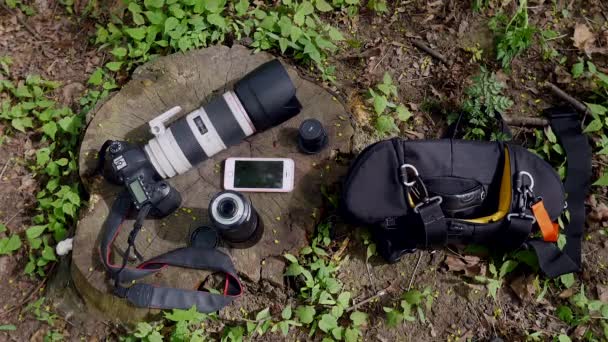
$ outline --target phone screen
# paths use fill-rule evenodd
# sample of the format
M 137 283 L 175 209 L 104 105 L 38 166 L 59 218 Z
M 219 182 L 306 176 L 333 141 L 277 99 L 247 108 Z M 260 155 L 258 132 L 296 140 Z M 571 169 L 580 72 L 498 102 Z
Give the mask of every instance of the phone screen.
M 284 161 L 237 160 L 235 161 L 234 182 L 234 187 L 238 188 L 282 189 L 283 185 L 283 169 Z

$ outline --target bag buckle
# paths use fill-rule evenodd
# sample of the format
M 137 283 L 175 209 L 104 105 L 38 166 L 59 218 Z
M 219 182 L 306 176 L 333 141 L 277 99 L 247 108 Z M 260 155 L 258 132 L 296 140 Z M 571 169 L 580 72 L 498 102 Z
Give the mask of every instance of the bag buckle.
M 507 215 L 507 220 L 510 221 L 512 217 L 516 217 L 522 219 L 527 219 L 532 220 L 532 224 L 535 224 L 536 222 L 536 218 L 532 215 L 521 212 L 523 213 L 512 213 Z
M 434 196 L 426 199 L 422 202 L 417 204 L 413 209 L 416 214 L 418 214 L 420 210 L 421 207 L 426 207 L 424 206 L 435 204 L 439 205 L 443 202 L 442 197 L 438 196 Z

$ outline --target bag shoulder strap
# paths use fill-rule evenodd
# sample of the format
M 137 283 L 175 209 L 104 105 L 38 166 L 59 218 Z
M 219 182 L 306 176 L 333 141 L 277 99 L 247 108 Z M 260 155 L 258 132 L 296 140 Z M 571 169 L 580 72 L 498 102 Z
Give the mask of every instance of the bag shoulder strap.
M 547 109 L 545 113 L 549 119 L 551 127 L 566 152 L 567 166 L 565 188 L 567 195 L 567 209 L 570 215 L 570 219 L 563 231 L 566 238 L 566 244 L 561 251 L 555 243 L 546 242 L 539 239 L 533 239 L 527 242 L 534 250 L 538 258 L 541 270 L 549 277 L 556 277 L 563 274 L 580 271 L 581 263 L 581 242 L 585 224 L 585 209 L 584 202 L 589 189 L 592 170 L 591 164 L 592 154 L 588 139 L 582 132 L 578 113 L 570 107 L 558 107 Z
M 113 264 L 110 259 L 111 248 L 120 230 L 124 219 L 131 209 L 132 203 L 129 194 L 125 191 L 120 194 L 113 203 L 109 214 L 104 224 L 100 241 L 99 251 L 102 262 L 112 279 L 116 280 L 114 294 L 137 306 L 142 307 L 166 309 L 187 309 L 195 305 L 199 312 L 207 313 L 217 311 L 230 303 L 234 299 L 242 294 L 243 289 L 233 264 L 229 256 L 216 249 L 210 249 L 190 247 L 180 248 L 166 253 L 144 262 L 136 267 L 129 267 Z M 120 283 L 129 283 L 160 271 L 169 265 L 197 269 L 221 272 L 226 275 L 223 294 L 216 294 L 203 291 L 163 287 L 147 284 L 136 284 L 129 287 L 123 287 Z

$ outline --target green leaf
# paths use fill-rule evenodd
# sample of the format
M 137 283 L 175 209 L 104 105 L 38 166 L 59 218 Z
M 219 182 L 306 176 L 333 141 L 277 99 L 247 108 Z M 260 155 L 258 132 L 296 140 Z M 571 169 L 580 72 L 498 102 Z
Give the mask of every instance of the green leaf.
M 282 311 L 281 316 L 284 320 L 288 320 L 291 319 L 292 315 L 292 310 L 291 305 L 287 305 Z
M 305 20 L 306 16 L 311 14 L 314 12 L 314 8 L 312 4 L 308 1 L 304 1 L 299 5 L 297 10 L 294 16 L 294 23 L 299 26 L 303 25 Z
M 359 330 L 352 328 L 346 328 L 344 332 L 344 341 L 347 342 L 357 342 L 359 338 L 360 334 Z
M 103 70 L 100 68 L 96 68 L 96 69 L 91 75 L 88 81 L 88 83 L 92 85 L 97 86 L 101 84 L 103 80 Z
M 80 124 L 80 120 L 78 117 L 74 116 L 68 116 L 70 117 L 65 117 L 58 121 L 59 126 L 61 127 L 63 131 L 70 133 L 75 134 L 79 131 L 78 130 Z
M 335 328 L 331 331 L 332 336 L 338 341 L 342 340 L 342 339 L 344 328 L 339 326 Z
M 169 32 L 174 30 L 179 24 L 179 20 L 177 18 L 173 17 L 170 17 L 166 19 L 164 25 L 164 32 L 165 34 Z
M 305 324 L 309 324 L 313 322 L 316 311 L 314 307 L 312 306 L 300 306 L 296 308 L 295 313 L 301 323 Z
M 592 184 L 595 186 L 608 186 L 608 172 L 606 173 L 605 173 L 597 180 Z
M 105 67 L 111 71 L 117 72 L 116 71 L 120 70 L 120 69 L 124 62 L 114 61 L 106 64 Z
M 333 278 L 327 278 L 325 281 L 325 287 L 329 293 L 333 294 L 337 294 L 342 288 L 342 285 L 337 279 Z
M 36 151 L 36 162 L 38 166 L 42 166 L 47 164 L 50 159 L 50 150 L 47 148 L 41 148 Z
M 361 326 L 366 324 L 367 322 L 368 315 L 365 313 L 359 311 L 355 311 L 351 313 L 350 318 L 352 322 L 355 327 Z
M 123 57 L 127 55 L 127 49 L 123 47 L 115 47 L 111 52 L 114 56 L 119 57 Z
M 257 321 L 261 321 L 269 319 L 271 317 L 270 314 L 269 308 L 266 308 L 257 313 L 255 320 Z
M 289 45 L 289 41 L 285 38 L 284 37 L 280 37 L 278 43 L 279 41 L 279 45 L 281 52 L 281 53 L 285 53 Z
M 380 115 L 377 119 L 375 125 L 376 130 L 379 132 L 384 134 L 392 131 L 396 131 L 397 130 L 397 126 L 395 124 L 394 120 L 391 116 L 385 115 Z
M 146 35 L 147 31 L 146 27 L 139 27 L 135 28 L 126 28 L 124 31 L 132 38 L 138 41 L 140 41 L 144 39 Z
M 25 97 L 29 98 L 33 97 L 29 90 L 27 86 L 23 85 L 19 85 L 15 91 L 14 90 L 14 95 L 19 98 L 25 98 Z
M 517 267 L 519 263 L 515 260 L 507 260 L 501 265 L 499 273 L 499 279 L 501 279 L 505 276 L 511 272 Z
M 45 225 L 36 225 L 38 226 L 33 226 L 27 229 L 26 232 L 26 236 L 28 240 L 39 237 L 45 230 L 48 227 Z
M 331 40 L 336 41 L 342 41 L 345 39 L 341 32 L 337 29 L 331 26 L 329 26 L 328 31 L 328 35 Z
M 56 260 L 55 254 L 53 248 L 47 245 L 43 250 L 41 255 L 42 255 L 43 258 L 47 260 L 52 261 Z
M 375 95 L 373 99 L 373 103 L 374 109 L 377 115 L 379 115 L 383 114 L 388 102 L 386 97 L 381 95 Z
M 164 20 L 165 20 L 165 16 L 163 12 L 161 11 L 147 11 L 144 13 L 152 25 L 162 25 Z
M 399 104 L 396 109 L 397 117 L 400 121 L 404 122 L 411 118 L 412 114 L 403 104 Z
M 32 128 L 33 126 L 33 122 L 31 118 L 27 117 L 22 117 L 24 118 L 18 118 L 12 119 L 11 124 L 14 128 L 22 132 L 26 132 L 26 128 Z
M 55 140 L 55 136 L 58 129 L 56 123 L 52 121 L 50 121 L 48 122 L 42 126 L 42 131 L 49 137 L 53 140 Z
M 292 263 L 298 263 L 298 261 L 296 257 L 291 254 L 287 253 L 284 254 L 285 259 L 286 259 Z
M 591 112 L 592 116 L 597 119 L 599 116 L 603 116 L 608 112 L 608 108 L 598 104 L 589 103 L 585 103 Z
M 571 340 L 568 336 L 564 334 L 560 334 L 558 337 L 558 341 L 561 342 L 571 342 Z
M 584 61 L 580 61 L 580 62 L 573 65 L 572 70 L 571 72 L 574 78 L 576 78 L 580 77 L 584 73 L 585 65 Z
M 320 319 L 318 323 L 318 327 L 324 332 L 328 333 L 334 329 L 338 327 L 337 320 L 336 318 L 329 314 L 323 314 Z
M 6 225 L 0 223 L 0 233 L 2 233 L 6 231 L 7 231 L 7 229 Z
M 249 1 L 247 0 L 240 0 L 235 6 L 236 13 L 238 16 L 242 16 L 247 13 L 247 11 L 249 7 Z
M 315 0 L 315 6 L 319 11 L 324 12 L 328 12 L 333 10 L 333 8 L 329 3 L 324 0 Z
M 344 308 L 348 307 L 351 297 L 351 293 L 347 291 L 344 291 L 338 295 L 337 301 L 337 305 L 338 304 Z
M 0 240 L 0 255 L 5 254 L 9 254 L 17 250 L 21 247 L 21 241 L 18 235 L 15 234 L 5 238 L 1 239 Z
M 321 56 L 319 51 L 315 45 L 310 41 L 306 41 L 304 48 L 304 54 L 308 55 L 308 57 L 317 63 L 321 63 Z
M 207 16 L 207 21 L 213 25 L 214 25 L 220 28 L 225 29 L 227 28 L 227 24 L 225 18 L 220 15 L 221 14 L 216 13 L 212 13 Z
M 583 133 L 590 133 L 598 131 L 602 129 L 603 125 L 602 120 L 600 119 L 595 119 L 589 123 L 585 128 L 583 131 Z
M 164 4 L 164 0 L 144 0 L 144 4 L 146 8 L 162 8 Z
M 167 319 L 171 321 L 178 322 L 182 321 L 187 322 L 200 322 L 204 320 L 207 316 L 207 315 L 198 312 L 194 304 L 190 309 L 186 310 L 174 309 L 170 312 L 165 311 L 164 316 Z
M 10 325 L 0 325 L 0 331 L 14 331 L 16 330 L 16 326 L 12 325 L 8 324 Z
M 401 323 L 402 322 L 404 318 L 403 314 L 398 311 L 398 310 L 391 308 L 386 308 L 385 306 L 384 311 L 386 312 L 386 316 L 387 324 L 390 327 L 394 327 Z

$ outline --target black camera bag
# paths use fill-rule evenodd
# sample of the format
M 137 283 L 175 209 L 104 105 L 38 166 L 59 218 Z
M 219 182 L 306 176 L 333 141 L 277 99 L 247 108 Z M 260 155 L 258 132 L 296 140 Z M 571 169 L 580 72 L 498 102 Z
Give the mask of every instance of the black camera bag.
M 395 262 L 404 254 L 418 248 L 432 249 L 450 244 L 464 245 L 471 244 L 484 245 L 494 249 L 511 250 L 521 247 L 531 247 L 538 256 L 540 268 L 551 277 L 580 270 L 581 260 L 581 238 L 585 221 L 584 201 L 588 191 L 591 172 L 591 150 L 586 136 L 582 134 L 577 113 L 570 109 L 556 108 L 545 112 L 567 156 L 567 176 L 564 184 L 551 166 L 535 154 L 520 146 L 511 143 L 472 141 L 452 139 L 408 141 L 397 138 L 381 141 L 366 148 L 354 161 L 345 180 L 342 198 L 342 204 L 345 215 L 359 223 L 371 226 L 379 253 L 390 262 Z M 567 242 L 561 250 L 557 245 L 558 219 L 566 209 L 570 214 L 563 233 Z

